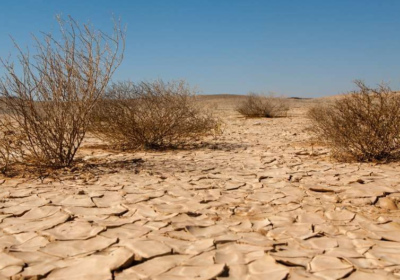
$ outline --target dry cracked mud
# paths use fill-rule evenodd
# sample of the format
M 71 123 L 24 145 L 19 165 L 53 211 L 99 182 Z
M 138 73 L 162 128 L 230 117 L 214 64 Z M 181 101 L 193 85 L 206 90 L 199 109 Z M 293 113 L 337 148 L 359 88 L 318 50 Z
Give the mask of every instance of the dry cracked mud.
M 61 175 L 57 178 L 31 179 L 18 178 L 4 179 L 0 187 L 0 279 L 149 279 L 160 280 L 181 279 L 260 280 L 325 279 L 374 280 L 400 278 L 400 213 L 398 209 L 400 196 L 400 164 L 373 164 L 339 163 L 329 159 L 329 151 L 323 147 L 311 146 L 304 106 L 296 103 L 289 118 L 269 119 L 242 119 L 230 108 L 220 107 L 219 113 L 226 123 L 223 135 L 204 148 L 156 152 L 118 153 L 104 150 L 94 151 L 88 148 L 82 150 L 84 159 L 97 158 L 121 162 L 141 158 L 143 163 L 139 170 L 123 169 L 112 172 L 90 172 L 85 176 Z

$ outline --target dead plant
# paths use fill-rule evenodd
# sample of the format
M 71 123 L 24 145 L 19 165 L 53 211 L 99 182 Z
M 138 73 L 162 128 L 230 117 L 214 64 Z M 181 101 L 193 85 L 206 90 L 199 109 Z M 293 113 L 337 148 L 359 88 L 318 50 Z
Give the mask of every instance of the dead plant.
M 282 117 L 286 117 L 289 109 L 289 101 L 285 98 L 280 97 L 276 97 L 272 95 L 264 95 L 253 93 L 249 93 L 245 99 L 237 106 L 236 111 L 246 117 L 254 118 L 259 117 L 271 118 Z
M 129 82 L 121 82 L 113 84 L 107 92 L 106 97 L 99 102 L 92 114 L 92 131 L 100 138 L 118 147 L 131 149 L 142 148 L 163 148 L 179 145 L 202 136 L 211 135 L 218 130 L 219 122 L 195 100 L 195 90 L 191 89 L 184 81 L 164 82 L 160 80 L 152 82 L 143 82 L 136 84 Z
M 382 85 L 375 89 L 368 87 L 361 81 L 356 81 L 359 91 L 348 94 L 337 100 L 331 105 L 314 107 L 307 113 L 312 123 L 312 129 L 320 139 L 331 148 L 333 157 L 343 160 L 372 161 L 392 160 L 399 158 L 400 148 L 400 93 L 394 93 L 387 85 Z
M 18 61 L 22 69 L 21 76 L 12 62 L 2 59 L 1 62 L 5 70 L 5 75 L 0 81 L 0 104 L 4 114 L 0 121 L 0 127 L 2 131 L 12 131 L 20 136 L 21 145 L 25 150 L 23 161 L 29 161 L 36 165 L 59 167 L 71 165 L 88 129 L 89 115 L 98 99 L 102 96 L 111 77 L 122 61 L 125 44 L 125 32 L 121 28 L 120 21 L 114 21 L 113 34 L 109 35 L 95 29 L 90 25 L 86 24 L 80 25 L 71 16 L 65 21 L 61 17 L 57 17 L 60 33 L 54 36 L 45 32 L 41 40 L 34 36 L 37 52 L 32 56 L 23 50 L 14 42 L 19 54 Z

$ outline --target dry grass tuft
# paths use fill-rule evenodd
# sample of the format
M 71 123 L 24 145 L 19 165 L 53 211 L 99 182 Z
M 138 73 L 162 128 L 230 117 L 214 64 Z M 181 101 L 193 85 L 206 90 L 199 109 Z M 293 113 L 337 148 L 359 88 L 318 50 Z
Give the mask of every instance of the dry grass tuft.
M 161 80 L 153 82 L 143 82 L 136 84 L 129 82 L 122 82 L 114 84 L 110 87 L 105 97 L 98 104 L 92 115 L 92 132 L 100 138 L 120 148 L 128 149 L 173 147 L 196 139 L 200 137 L 218 133 L 219 127 L 219 120 L 215 118 L 198 103 L 195 98 L 195 92 L 183 81 L 165 83 Z
M 314 107 L 307 113 L 312 122 L 312 129 L 320 139 L 331 148 L 333 156 L 341 160 L 374 161 L 382 161 L 399 159 L 400 147 L 400 95 L 394 92 L 387 86 L 383 85 L 376 89 L 369 88 L 362 81 L 356 81 L 359 91 L 351 93 L 335 101 L 333 105 Z
M 249 93 L 245 99 L 235 110 L 246 117 L 254 118 L 259 117 L 271 118 L 282 117 L 286 117 L 289 109 L 289 102 L 287 99 L 280 97 L 275 97 L 272 95 L 262 95 L 254 93 Z

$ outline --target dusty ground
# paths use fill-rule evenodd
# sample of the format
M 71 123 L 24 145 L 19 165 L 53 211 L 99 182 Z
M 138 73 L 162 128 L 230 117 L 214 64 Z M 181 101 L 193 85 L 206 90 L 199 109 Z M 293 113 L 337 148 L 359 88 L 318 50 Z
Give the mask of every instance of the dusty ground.
M 94 162 L 91 166 L 79 167 L 52 177 L 45 174 L 38 179 L 5 179 L 0 188 L 0 279 L 37 276 L 49 279 L 232 279 L 266 279 L 271 280 L 294 279 L 339 279 L 364 280 L 397 279 L 400 275 L 400 214 L 396 207 L 400 196 L 400 165 L 344 164 L 331 161 L 325 147 L 311 147 L 304 111 L 315 101 L 294 101 L 290 118 L 272 119 L 242 119 L 232 110 L 235 100 L 226 96 L 214 97 L 207 101 L 218 103 L 218 112 L 226 123 L 224 135 L 217 140 L 209 139 L 203 146 L 193 149 L 163 152 L 118 153 L 95 148 L 96 140 L 90 139 L 82 151 L 85 160 Z

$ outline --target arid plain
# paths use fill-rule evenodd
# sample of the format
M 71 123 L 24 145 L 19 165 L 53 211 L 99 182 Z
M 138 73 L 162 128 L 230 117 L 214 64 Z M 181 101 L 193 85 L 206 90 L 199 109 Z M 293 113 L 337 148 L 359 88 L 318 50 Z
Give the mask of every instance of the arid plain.
M 38 176 L 22 176 L 2 179 L 0 189 L 0 279 L 146 279 L 169 280 L 203 279 L 250 280 L 334 279 L 365 280 L 398 279 L 400 275 L 400 213 L 398 209 L 400 198 L 400 165 L 396 163 L 383 164 L 365 163 L 340 163 L 330 158 L 328 149 L 315 142 L 308 129 L 309 123 L 305 115 L 308 108 L 320 102 L 329 102 L 330 98 L 302 100 L 292 99 L 288 118 L 245 119 L 233 110 L 241 97 L 215 95 L 201 98 L 202 102 L 206 102 L 224 122 L 222 136 L 208 138 L 194 146 L 176 150 L 156 151 L 119 152 L 108 149 L 96 138 L 88 137 L 78 155 L 83 159 L 73 168 Z

